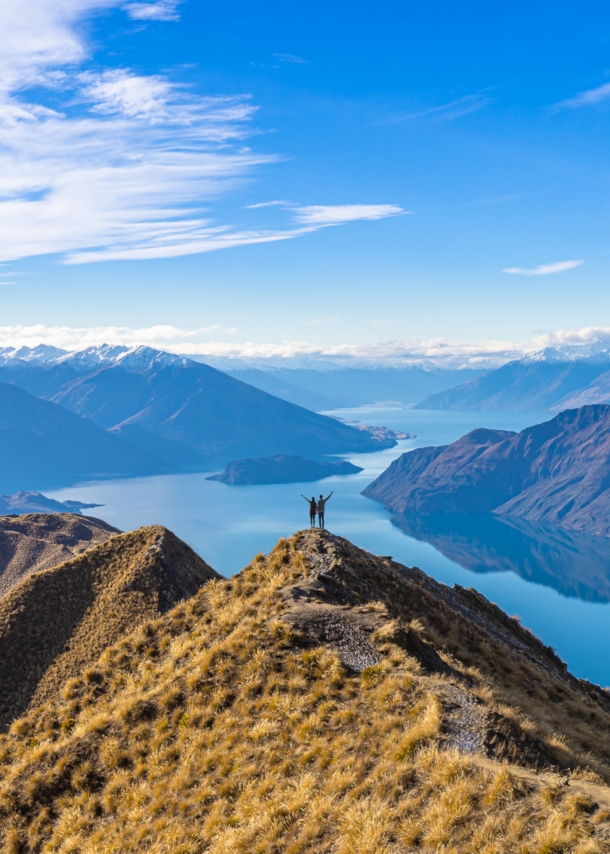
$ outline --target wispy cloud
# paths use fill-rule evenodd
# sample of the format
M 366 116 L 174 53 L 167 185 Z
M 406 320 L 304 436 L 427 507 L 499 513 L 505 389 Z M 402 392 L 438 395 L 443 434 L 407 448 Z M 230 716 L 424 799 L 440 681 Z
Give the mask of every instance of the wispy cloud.
M 108 115 L 122 115 L 128 118 L 148 118 L 159 120 L 169 116 L 168 101 L 176 99 L 170 82 L 159 76 L 142 76 L 131 73 L 124 69 L 114 69 L 98 74 L 87 72 L 80 75 L 81 91 L 80 96 L 83 101 L 89 103 L 93 112 Z
M 177 10 L 181 0 L 160 0 L 160 2 L 134 2 L 126 4 L 122 7 L 132 19 L 140 20 L 174 21 L 180 19 Z
M 402 214 L 409 213 L 397 205 L 385 204 L 378 205 L 355 204 L 347 205 L 311 205 L 294 208 L 294 217 L 297 222 L 306 225 L 334 225 L 361 220 L 377 220 Z
M 255 152 L 246 145 L 256 109 L 248 96 L 202 97 L 159 74 L 140 75 L 127 68 L 92 71 L 82 67 L 92 48 L 84 39 L 83 18 L 117 6 L 138 20 L 175 20 L 179 3 L 169 0 L 126 3 L 119 0 L 4 0 L 0 4 L 0 262 L 41 254 L 63 254 L 68 263 L 171 257 L 294 238 L 323 227 L 364 219 L 378 219 L 398 211 L 394 206 L 346 206 L 332 214 L 330 207 L 305 208 L 281 228 L 250 228 L 216 223 L 208 208 L 219 196 L 254 176 L 257 170 L 278 160 L 275 156 Z M 54 104 L 64 96 L 65 109 L 29 102 L 23 92 L 53 88 Z
M 555 110 L 563 108 L 577 108 L 595 105 L 610 99 L 610 83 L 607 83 L 593 89 L 585 91 L 579 94 L 574 98 L 562 101 L 553 106 Z
M 394 124 L 416 119 L 425 118 L 438 122 L 451 121 L 471 114 L 483 109 L 493 103 L 493 99 L 485 93 L 474 93 L 441 104 L 410 111 L 407 110 L 393 113 L 382 120 L 381 124 Z
M 295 55 L 287 53 L 274 53 L 273 56 L 279 60 L 285 62 L 295 64 L 309 64 L 309 61 L 305 59 Z
M 543 276 L 562 272 L 579 266 L 583 264 L 584 260 L 568 260 L 549 264 L 540 265 L 534 268 L 506 268 L 501 271 L 504 273 L 515 275 L 536 276 Z
M 276 206 L 281 206 L 285 207 L 290 206 L 290 203 L 284 200 L 273 200 L 271 201 L 262 202 L 249 205 L 246 206 L 246 209 L 255 209 L 271 207 Z

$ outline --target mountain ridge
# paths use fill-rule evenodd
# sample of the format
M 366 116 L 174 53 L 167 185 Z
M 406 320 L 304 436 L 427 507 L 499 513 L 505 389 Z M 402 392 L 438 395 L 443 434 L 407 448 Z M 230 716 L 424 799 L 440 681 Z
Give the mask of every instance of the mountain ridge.
M 147 619 L 153 619 L 166 612 L 181 599 L 194 594 L 204 582 L 221 577 L 183 542 L 162 526 L 149 526 L 126 534 L 118 533 L 69 560 L 47 568 L 28 573 L 6 593 L 0 602 L 0 681 L 3 687 L 0 703 L 0 728 L 6 728 L 16 716 L 23 714 L 30 705 L 36 705 L 56 696 L 60 686 L 92 665 L 103 651 Z
M 104 429 L 122 434 L 124 430 L 137 428 L 163 440 L 189 446 L 211 463 L 225 463 L 234 458 L 282 453 L 316 456 L 335 453 L 365 452 L 392 446 L 393 440 L 381 440 L 332 419 L 271 395 L 204 364 L 146 347 L 126 348 L 105 345 L 38 364 L 28 363 L 0 365 L 0 378 L 93 422 Z M 181 457 L 177 447 L 173 446 L 172 458 Z M 146 444 L 153 450 L 153 440 L 148 438 Z M 138 451 L 145 443 L 141 440 L 135 445 Z M 187 467 L 204 463 L 184 463 Z
M 455 409 L 534 412 L 552 412 L 589 403 L 600 403 L 610 400 L 610 394 L 594 391 L 598 385 L 610 389 L 610 350 L 606 347 L 596 347 L 592 346 L 583 353 L 581 348 L 549 348 L 509 362 L 477 378 L 427 397 L 416 404 L 415 409 Z
M 525 429 L 519 433 L 484 429 L 475 430 L 450 445 L 416 450 L 402 456 L 364 490 L 363 495 L 382 502 L 387 509 L 413 515 L 485 515 L 493 513 L 579 530 L 597 535 L 610 535 L 610 406 L 600 404 L 564 411 L 551 420 Z
M 83 854 L 103 851 L 266 852 L 390 854 L 403 849 L 505 852 L 604 851 L 610 838 L 610 753 L 607 740 L 610 703 L 608 693 L 572 676 L 553 652 L 475 591 L 441 586 L 418 570 L 358 549 L 346 540 L 321 532 L 300 532 L 229 580 L 210 581 L 193 597 L 109 648 L 82 676 L 64 684 L 58 695 L 14 722 L 0 742 L 0 840 L 24 852 L 59 851 L 68 844 Z
M 31 513 L 18 516 L 0 516 L 0 599 L 31 574 L 56 566 L 95 546 L 121 531 L 100 519 L 63 512 L 59 513 Z

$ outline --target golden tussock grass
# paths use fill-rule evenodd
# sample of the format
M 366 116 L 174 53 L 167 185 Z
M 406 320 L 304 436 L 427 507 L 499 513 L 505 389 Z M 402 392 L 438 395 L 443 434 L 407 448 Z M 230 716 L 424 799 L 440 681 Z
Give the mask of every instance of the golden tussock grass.
M 105 649 L 143 622 L 167 610 L 179 600 L 195 593 L 204 582 L 218 575 L 184 543 L 160 526 L 153 526 L 126 534 L 116 535 L 76 557 L 55 567 L 32 574 L 9 592 L 0 603 L 0 728 L 6 728 L 12 719 L 24 713 L 30 705 L 53 699 L 61 686 L 72 677 L 85 673 L 85 682 L 96 684 L 96 670 L 87 671 Z
M 347 670 L 329 647 L 303 648 L 284 615 L 288 606 L 281 590 L 310 576 L 307 562 L 294 541 L 281 541 L 268 558 L 260 556 L 234 580 L 210 582 L 194 597 L 107 650 L 90 671 L 64 685 L 63 698 L 31 711 L 0 738 L 0 840 L 3 854 L 30 852 L 96 854 L 131 851 L 182 854 L 396 854 L 417 851 L 541 854 L 591 854 L 602 851 L 588 801 L 564 791 L 514 778 L 501 764 L 488 771 L 445 745 L 442 729 L 443 707 L 411 657 L 389 640 L 376 641 L 380 663 L 359 673 Z
M 35 513 L 16 516 L 0 516 L 0 599 L 27 576 L 62 563 L 90 548 L 121 532 L 102 520 L 70 513 L 48 514 Z

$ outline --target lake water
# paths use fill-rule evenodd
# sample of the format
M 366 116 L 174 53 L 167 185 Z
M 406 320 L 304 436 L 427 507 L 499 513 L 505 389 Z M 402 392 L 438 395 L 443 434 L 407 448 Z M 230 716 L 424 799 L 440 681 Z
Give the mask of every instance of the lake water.
M 235 487 L 205 480 L 209 472 L 87 483 L 45 494 L 60 500 L 75 499 L 105 505 L 89 512 L 124 530 L 155 523 L 166 525 L 194 548 L 212 566 L 228 577 L 247 565 L 256 553 L 269 551 L 279 539 L 309 525 L 308 504 L 299 496 L 335 492 L 327 507 L 327 528 L 376 554 L 390 555 L 403 564 L 417 566 L 441 582 L 475 588 L 510 614 L 514 615 L 559 653 L 575 674 L 605 686 L 610 684 L 610 541 L 513 521 L 474 519 L 407 520 L 388 513 L 379 505 L 359 493 L 400 454 L 413 448 L 450 443 L 477 426 L 517 431 L 550 418 L 547 413 L 442 412 L 371 406 L 331 413 L 345 419 L 381 425 L 416 434 L 417 439 L 400 441 L 398 447 L 372 454 L 345 457 L 365 469 L 360 474 L 325 479 L 316 483 Z

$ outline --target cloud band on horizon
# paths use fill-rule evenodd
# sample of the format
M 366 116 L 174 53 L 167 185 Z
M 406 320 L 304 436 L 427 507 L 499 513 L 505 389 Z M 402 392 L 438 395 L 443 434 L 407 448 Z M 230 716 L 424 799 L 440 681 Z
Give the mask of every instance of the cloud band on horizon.
M 45 344 L 71 351 L 78 351 L 101 344 L 133 346 L 144 345 L 176 354 L 204 357 L 209 356 L 211 360 L 246 360 L 272 364 L 274 360 L 289 364 L 299 359 L 331 361 L 348 366 L 360 363 L 393 366 L 422 365 L 457 369 L 465 367 L 490 369 L 546 348 L 563 347 L 582 353 L 587 347 L 610 348 L 610 328 L 592 327 L 544 332 L 522 342 L 496 340 L 486 341 L 454 341 L 441 337 L 433 339 L 392 339 L 371 344 L 343 344 L 322 346 L 310 342 L 289 340 L 278 343 L 243 342 L 223 340 L 217 338 L 236 334 L 237 330 L 225 329 L 216 324 L 190 330 L 163 324 L 139 328 L 112 326 L 90 327 L 48 326 L 38 324 L 30 326 L 0 326 L 0 347 L 32 347 Z

